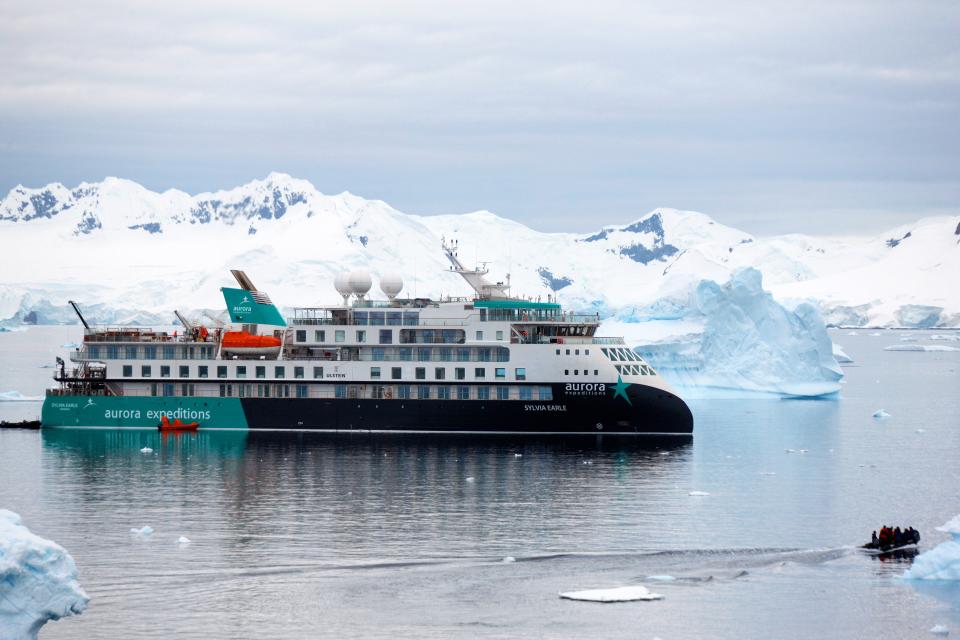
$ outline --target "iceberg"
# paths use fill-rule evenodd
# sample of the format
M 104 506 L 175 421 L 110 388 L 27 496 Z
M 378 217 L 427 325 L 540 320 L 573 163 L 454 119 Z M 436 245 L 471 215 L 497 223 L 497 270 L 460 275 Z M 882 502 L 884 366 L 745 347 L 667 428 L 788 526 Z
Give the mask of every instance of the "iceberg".
M 873 419 L 874 418 L 882 419 L 890 417 L 892 415 L 883 409 L 877 409 L 872 415 Z
M 559 594 L 560 598 L 575 600 L 606 603 L 635 601 L 642 600 L 662 600 L 664 596 L 649 591 L 646 587 L 638 585 L 604 589 L 597 589 L 572 592 L 564 592 Z
M 938 545 L 934 548 L 917 556 L 914 560 L 912 566 L 902 576 L 907 579 L 918 580 L 929 580 L 960 581 L 960 515 L 956 515 L 953 519 L 936 529 L 951 535 L 951 539 Z
M 76 566 L 70 554 L 60 545 L 36 535 L 23 525 L 19 514 L 0 508 L 0 638 L 35 638 L 43 625 L 49 621 L 83 613 L 90 599 L 78 583 Z
M 661 324 L 649 333 L 659 333 L 660 337 L 649 343 L 636 345 L 635 350 L 672 384 L 690 396 L 703 395 L 705 391 L 770 394 L 800 397 L 830 396 L 838 393 L 843 373 L 834 355 L 833 344 L 817 309 L 809 303 L 801 303 L 791 310 L 781 305 L 762 287 L 762 272 L 750 267 L 735 271 L 727 284 L 721 285 L 711 280 L 703 280 L 690 292 L 684 318 L 671 322 L 677 330 L 673 333 Z M 628 336 L 642 331 L 624 331 L 625 323 L 618 323 L 617 330 Z

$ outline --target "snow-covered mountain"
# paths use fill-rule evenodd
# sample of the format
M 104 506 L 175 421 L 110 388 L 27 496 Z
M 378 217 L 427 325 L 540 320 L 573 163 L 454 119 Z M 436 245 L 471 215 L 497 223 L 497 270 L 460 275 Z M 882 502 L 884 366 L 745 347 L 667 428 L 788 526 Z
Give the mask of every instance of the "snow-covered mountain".
M 764 284 L 781 302 L 815 301 L 829 323 L 863 326 L 960 326 L 960 217 L 928 218 L 877 236 L 851 238 L 791 236 L 760 238 L 723 225 L 700 213 L 659 208 L 628 224 L 604 228 L 588 234 L 544 233 L 484 211 L 459 215 L 420 216 L 401 213 L 385 203 L 345 193 L 325 196 L 307 181 L 276 173 L 230 190 L 190 195 L 176 190 L 155 193 L 131 181 L 111 178 L 70 189 L 58 183 L 35 189 L 17 186 L 0 203 L 0 321 L 17 322 L 26 318 L 50 322 L 73 320 L 65 301 L 75 298 L 99 322 L 153 322 L 169 319 L 172 309 L 220 309 L 219 286 L 230 285 L 229 268 L 241 268 L 281 306 L 293 307 L 338 301 L 332 282 L 336 272 L 362 266 L 375 274 L 396 273 L 405 278 L 407 294 L 425 296 L 468 294 L 462 279 L 450 272 L 440 247 L 441 236 L 457 238 L 463 263 L 490 262 L 491 274 L 501 280 L 510 272 L 514 293 L 542 298 L 554 294 L 564 305 L 635 321 L 677 314 L 702 279 L 725 282 L 736 269 L 753 266 L 763 272 Z

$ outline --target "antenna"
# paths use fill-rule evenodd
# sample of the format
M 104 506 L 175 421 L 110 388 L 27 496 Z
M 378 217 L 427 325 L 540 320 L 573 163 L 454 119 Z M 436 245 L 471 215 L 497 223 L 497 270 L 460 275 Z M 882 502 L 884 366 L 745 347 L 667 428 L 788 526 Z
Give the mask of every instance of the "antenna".
M 74 301 L 70 300 L 68 302 L 72 307 L 86 330 L 90 330 L 90 327 L 82 315 L 77 304 Z

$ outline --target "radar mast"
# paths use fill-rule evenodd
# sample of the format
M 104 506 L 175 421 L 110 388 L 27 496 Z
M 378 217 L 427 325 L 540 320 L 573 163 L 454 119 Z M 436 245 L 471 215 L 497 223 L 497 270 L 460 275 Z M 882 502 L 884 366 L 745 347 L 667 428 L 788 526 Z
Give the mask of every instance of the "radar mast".
M 461 275 L 464 279 L 474 290 L 479 299 L 509 299 L 510 274 L 507 274 L 506 284 L 502 282 L 492 283 L 484 277 L 488 272 L 485 262 L 483 268 L 467 269 L 459 260 L 457 255 L 458 245 L 457 240 L 447 240 L 442 238 L 442 247 L 446 256 L 451 263 L 451 270 Z

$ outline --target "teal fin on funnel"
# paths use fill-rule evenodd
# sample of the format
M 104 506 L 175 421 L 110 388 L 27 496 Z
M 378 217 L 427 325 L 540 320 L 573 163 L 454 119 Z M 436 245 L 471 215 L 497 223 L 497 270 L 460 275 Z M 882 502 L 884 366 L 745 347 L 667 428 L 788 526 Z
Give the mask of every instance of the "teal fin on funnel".
M 282 315 L 263 292 L 231 288 L 221 288 L 232 323 L 261 324 L 286 327 L 286 323 Z

